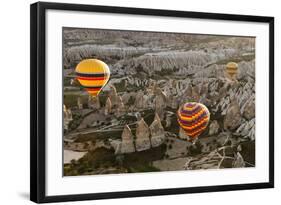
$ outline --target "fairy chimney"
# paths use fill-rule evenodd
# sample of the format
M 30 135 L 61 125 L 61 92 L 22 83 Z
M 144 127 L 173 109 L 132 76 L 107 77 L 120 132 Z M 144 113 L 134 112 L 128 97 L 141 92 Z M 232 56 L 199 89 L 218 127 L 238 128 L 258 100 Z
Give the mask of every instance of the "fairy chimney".
M 126 112 L 125 106 L 123 102 L 121 101 L 118 105 L 116 112 L 116 116 L 119 117 L 125 114 Z
M 198 86 L 194 86 L 194 87 L 191 85 L 189 85 L 186 89 L 184 93 L 185 98 L 184 101 L 198 102 L 200 98 L 199 86 L 198 88 Z
M 72 113 L 70 109 L 66 109 L 68 108 L 64 105 L 63 104 L 64 119 L 64 129 L 67 130 L 68 130 L 68 126 L 71 121 L 73 120 L 72 115 Z
M 179 130 L 179 138 L 185 140 L 189 139 L 188 138 L 187 134 L 185 132 L 181 127 Z
M 159 115 L 160 119 L 163 119 L 164 115 L 164 109 L 166 108 L 167 104 L 167 98 L 166 94 L 159 89 L 158 88 L 156 92 L 155 103 L 155 110 L 158 115 Z
M 149 135 L 150 137 L 150 131 L 148 126 L 144 120 L 143 121 L 143 117 L 137 124 L 136 135 L 136 142 L 135 140 L 136 145 L 136 149 L 137 151 L 141 151 L 149 149 L 151 147 L 150 140 Z
M 77 100 L 77 105 L 79 110 L 83 109 L 83 105 L 82 102 L 81 97 L 78 97 Z
M 100 101 L 98 96 L 90 96 L 89 94 L 88 101 L 88 107 L 91 109 L 97 110 L 100 109 L 101 105 L 100 106 Z
M 135 107 L 140 109 L 144 108 L 144 101 L 143 97 L 144 93 L 142 90 L 139 90 L 136 95 L 135 106 Z
M 238 103 L 236 99 L 232 99 L 232 100 L 226 112 L 226 114 L 224 120 L 224 129 L 227 130 L 233 130 L 237 128 L 241 123 L 242 117 L 239 104 Z
M 122 138 L 121 147 L 121 153 L 130 153 L 135 152 L 135 149 L 133 140 L 133 136 L 131 130 L 128 125 L 125 125 L 123 131 L 121 138 Z
M 107 98 L 105 106 L 104 114 L 107 115 L 111 114 L 112 110 L 112 104 L 110 98 Z
M 157 113 L 155 113 L 155 117 L 153 122 L 152 123 L 149 128 L 150 129 L 151 137 L 151 145 L 152 147 L 156 147 L 160 145 L 164 142 L 165 138 L 165 132 L 163 127 L 161 123 L 161 121 Z
M 117 92 L 115 86 L 111 85 L 110 88 L 109 94 L 109 98 L 111 102 L 111 105 L 114 106 L 116 105 L 118 101 L 118 97 Z

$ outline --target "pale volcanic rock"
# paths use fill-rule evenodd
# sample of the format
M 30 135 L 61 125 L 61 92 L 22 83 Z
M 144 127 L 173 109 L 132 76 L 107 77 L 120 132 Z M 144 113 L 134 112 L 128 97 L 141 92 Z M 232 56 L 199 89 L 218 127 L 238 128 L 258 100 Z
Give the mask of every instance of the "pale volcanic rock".
M 68 130 L 68 126 L 71 121 L 73 120 L 72 116 L 72 112 L 70 108 L 69 110 L 65 105 L 63 105 L 64 119 L 64 129 L 67 130 Z
M 231 103 L 228 109 L 227 110 L 226 115 L 224 121 L 224 129 L 229 130 L 233 130 L 237 128 L 241 123 L 241 118 L 242 118 L 239 105 L 236 99 L 234 99 Z
M 167 111 L 165 117 L 165 128 L 169 128 L 172 124 L 172 116 L 175 114 L 173 112 Z
M 142 97 L 143 102 L 143 106 L 144 108 L 151 107 L 151 103 L 150 102 L 152 98 L 152 96 L 150 96 L 147 94 L 143 95 L 143 99 Z
M 149 129 L 150 129 L 151 137 L 151 143 L 152 147 L 156 147 L 160 145 L 164 142 L 165 138 L 165 131 L 161 123 L 161 121 L 157 113 L 156 112 L 154 120 L 150 126 Z
M 224 86 L 220 88 L 219 91 L 218 95 L 218 99 L 220 99 L 226 96 L 227 92 L 227 86 Z
M 110 98 L 107 98 L 105 106 L 104 114 L 107 115 L 111 114 L 112 110 L 112 104 Z
M 148 126 L 144 120 L 142 118 L 137 124 L 136 135 L 136 139 L 135 143 L 136 145 L 136 149 L 137 151 L 141 151 L 146 150 L 151 148 L 150 137 L 149 139 L 150 133 L 150 131 Z
M 122 154 L 121 150 L 122 146 L 122 142 L 118 141 L 114 141 L 112 142 L 111 143 L 111 144 L 114 148 L 115 146 L 115 153 L 116 155 L 121 154 Z
M 98 96 L 90 96 L 89 94 L 88 101 L 88 107 L 92 109 L 96 110 L 100 109 L 101 105 L 100 106 L 100 101 Z
M 194 86 L 193 88 L 192 86 L 192 97 L 191 95 L 192 99 L 191 101 L 198 102 L 200 98 L 199 90 L 198 86 Z
M 117 92 L 115 86 L 111 85 L 110 87 L 109 94 L 109 98 L 111 102 L 111 105 L 114 106 L 118 103 L 118 97 Z
M 189 51 L 184 52 L 180 51 L 167 51 L 155 53 L 148 53 L 144 55 L 140 56 L 136 58 L 130 58 L 130 60 L 123 60 L 119 61 L 119 64 L 123 64 L 123 68 L 127 71 L 125 73 L 136 74 L 140 71 L 146 73 L 150 76 L 155 73 L 162 72 L 169 72 L 175 70 L 174 74 L 181 75 L 192 74 L 196 73 L 200 69 L 201 69 L 209 63 L 214 61 L 216 57 L 212 56 L 200 51 L 194 51 Z
M 239 69 L 238 76 L 237 75 L 238 80 L 243 80 L 241 79 L 248 80 L 249 80 L 249 77 L 253 79 L 255 78 L 255 60 L 251 60 L 253 61 L 247 62 L 243 61 L 238 64 L 239 65 Z
M 243 116 L 244 117 L 248 120 L 250 120 L 255 117 L 255 104 L 254 100 L 250 99 L 246 102 L 246 103 L 244 107 L 242 108 Z
M 143 96 L 144 96 L 144 92 L 141 90 L 137 92 L 136 96 L 135 100 L 136 98 L 135 103 L 135 107 L 141 109 L 145 107 L 145 104 Z
M 155 105 L 155 112 L 159 115 L 160 119 L 163 119 L 164 115 L 164 109 L 166 108 L 167 104 L 167 98 L 166 94 L 162 91 L 160 90 L 162 89 L 158 89 L 156 90 Z
M 212 105 L 212 101 L 204 95 L 202 96 L 201 96 L 198 102 L 203 104 L 208 107 L 210 107 Z
M 185 140 L 189 139 L 188 138 L 188 137 L 184 130 L 180 127 L 179 130 L 179 138 Z
M 189 101 L 189 97 L 190 99 L 192 95 L 192 86 L 190 85 L 188 85 L 184 92 L 184 97 L 187 98 L 185 99 Z
M 252 140 L 256 139 L 255 138 L 255 118 L 251 119 L 250 121 L 246 121 L 239 126 L 236 131 L 236 133 L 244 137 L 247 137 L 251 139 Z
M 199 92 L 201 94 L 199 95 L 204 95 L 208 94 L 208 83 L 206 83 L 202 82 L 200 88 Z
M 211 122 L 209 126 L 209 135 L 214 135 L 218 133 L 219 131 L 219 127 L 220 129 L 219 122 L 218 124 L 217 120 L 215 120 Z
M 216 83 L 212 83 L 210 86 L 211 89 L 210 94 L 212 96 L 217 95 L 216 98 L 210 98 L 214 101 L 218 101 L 216 103 L 216 107 L 212 109 L 215 113 L 216 112 L 220 111 L 222 115 L 225 115 L 230 105 L 231 101 L 231 99 L 236 99 L 236 100 L 238 104 L 240 108 L 241 106 L 241 113 L 243 113 L 245 109 L 244 108 L 247 103 L 255 98 L 255 86 L 254 82 L 248 81 L 247 83 L 243 83 L 239 82 L 234 84 L 224 84 L 225 88 L 221 88 L 219 93 L 215 94 L 218 89 L 218 88 L 221 83 L 219 81 Z M 216 88 L 215 89 L 213 85 L 217 85 L 218 87 Z M 249 111 L 252 113 L 253 115 L 253 111 Z M 248 103 L 251 104 L 253 103 Z
M 129 125 L 125 125 L 123 131 L 121 138 L 122 138 L 121 147 L 121 153 L 130 153 L 135 152 L 135 148 L 133 140 L 133 136 L 131 130 L 128 126 Z
M 150 98 L 154 95 L 152 94 L 146 90 L 144 93 L 142 90 L 140 90 L 136 93 L 135 98 L 135 107 L 140 109 L 144 109 L 150 107 L 151 107 L 151 103 L 152 99 Z
M 123 100 L 121 96 L 117 95 L 117 107 L 119 104 L 123 104 Z
M 78 97 L 77 100 L 77 106 L 79 110 L 83 109 L 83 103 L 82 105 L 81 97 Z
M 245 167 L 245 162 L 242 156 L 238 151 L 236 155 L 236 156 L 233 162 L 233 168 L 240 168 Z
M 156 81 L 151 79 L 149 79 L 147 89 L 146 87 L 146 91 L 149 92 L 147 93 L 153 95 L 155 91 L 156 85 Z
M 135 102 L 136 93 L 132 92 L 131 93 L 127 92 L 122 95 L 122 100 L 124 104 L 128 104 L 131 100 L 134 102 Z
M 134 55 L 137 54 L 149 51 L 149 49 L 147 48 L 131 47 L 120 47 L 115 45 L 109 44 L 110 45 L 105 45 L 85 44 L 87 45 L 82 45 L 72 46 L 68 48 L 65 49 L 64 56 L 64 63 L 69 66 L 71 61 L 81 61 L 82 59 L 89 58 L 93 57 L 93 55 L 100 55 L 105 57 L 103 58 L 108 58 L 115 57 L 122 58 L 129 57 L 129 58 Z M 93 35 L 95 39 L 95 37 L 97 35 Z M 111 38 L 113 37 L 109 37 L 109 39 Z
M 177 109 L 179 105 L 179 101 L 177 96 L 171 96 L 173 97 L 169 98 L 170 100 L 170 104 L 171 108 L 176 109 Z
M 184 92 L 184 101 L 193 102 L 198 102 L 200 98 L 199 90 L 198 86 L 193 86 L 189 85 Z
M 122 116 L 124 113 L 125 115 L 126 110 L 125 106 L 123 102 L 123 100 L 121 96 L 117 96 L 117 102 L 115 114 L 117 117 Z

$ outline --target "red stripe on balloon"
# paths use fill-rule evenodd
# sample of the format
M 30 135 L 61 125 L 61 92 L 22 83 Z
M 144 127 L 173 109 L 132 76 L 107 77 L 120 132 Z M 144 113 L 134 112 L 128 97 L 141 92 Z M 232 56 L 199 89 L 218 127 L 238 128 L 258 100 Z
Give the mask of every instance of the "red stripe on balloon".
M 106 80 L 106 78 L 104 77 L 77 77 L 78 80 L 90 80 L 88 81 L 97 80 Z
M 100 88 L 86 88 L 86 90 L 91 91 L 98 91 L 102 88 L 98 87 Z

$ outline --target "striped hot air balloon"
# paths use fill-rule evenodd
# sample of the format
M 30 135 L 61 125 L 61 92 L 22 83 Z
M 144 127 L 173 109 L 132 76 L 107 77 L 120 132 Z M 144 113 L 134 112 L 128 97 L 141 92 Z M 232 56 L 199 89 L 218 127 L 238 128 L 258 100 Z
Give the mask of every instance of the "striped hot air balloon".
M 191 141 L 195 139 L 205 130 L 208 125 L 209 119 L 210 119 L 210 115 L 209 111 L 206 106 L 200 103 L 194 102 L 189 102 L 187 103 L 186 103 L 180 107 L 177 113 L 178 117 L 178 122 L 180 126 L 191 139 Z
M 93 96 L 97 96 L 103 87 L 105 86 L 109 79 L 110 75 L 110 71 L 107 65 L 102 61 L 95 59 L 85 59 L 80 62 L 76 67 L 75 71 L 76 73 L 77 79 L 81 85 L 85 88 L 89 94 Z

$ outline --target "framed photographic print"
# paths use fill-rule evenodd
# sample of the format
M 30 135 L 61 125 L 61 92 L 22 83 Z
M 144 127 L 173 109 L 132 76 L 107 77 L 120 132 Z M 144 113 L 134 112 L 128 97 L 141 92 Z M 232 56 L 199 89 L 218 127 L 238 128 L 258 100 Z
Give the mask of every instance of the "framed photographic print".
M 270 17 L 132 8 L 39 2 L 31 5 L 31 183 L 31 200 L 39 203 L 65 201 L 116 198 L 233 190 L 268 188 L 274 188 L 274 18 Z

